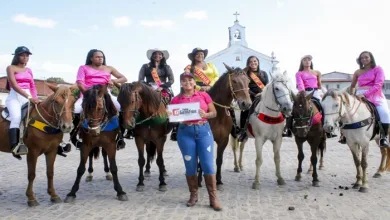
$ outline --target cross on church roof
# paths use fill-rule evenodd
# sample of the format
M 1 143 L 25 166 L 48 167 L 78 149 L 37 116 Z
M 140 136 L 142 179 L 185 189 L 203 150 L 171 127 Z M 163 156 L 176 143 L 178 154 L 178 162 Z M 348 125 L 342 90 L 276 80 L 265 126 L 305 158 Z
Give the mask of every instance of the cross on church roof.
M 238 22 L 238 15 L 241 15 L 236 11 L 233 15 L 237 16 L 236 17 L 236 21 L 234 22 Z

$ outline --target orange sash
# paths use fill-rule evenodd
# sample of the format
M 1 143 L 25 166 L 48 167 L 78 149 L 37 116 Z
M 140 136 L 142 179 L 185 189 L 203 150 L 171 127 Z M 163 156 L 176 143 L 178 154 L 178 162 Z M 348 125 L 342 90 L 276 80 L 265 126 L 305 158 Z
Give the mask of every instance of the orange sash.
M 204 72 L 200 69 L 196 67 L 194 69 L 194 73 L 205 85 L 209 86 L 211 82 L 211 81 Z M 191 69 L 191 65 L 188 65 L 185 69 L 189 70 Z
M 260 89 L 263 89 L 264 87 L 264 85 L 261 81 L 258 76 L 256 76 L 252 71 L 250 74 L 251 79 L 255 80 L 254 81 Z
M 162 84 L 160 79 L 156 68 L 153 68 L 151 72 L 151 74 L 155 83 L 160 87 L 161 85 Z

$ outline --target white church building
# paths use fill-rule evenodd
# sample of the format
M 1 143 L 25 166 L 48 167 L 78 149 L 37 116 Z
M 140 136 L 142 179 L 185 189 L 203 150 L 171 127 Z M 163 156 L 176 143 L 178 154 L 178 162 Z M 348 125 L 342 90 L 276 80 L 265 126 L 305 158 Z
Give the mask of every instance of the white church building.
M 212 55 L 207 57 L 205 60 L 206 62 L 210 62 L 214 64 L 218 70 L 220 74 L 225 72 L 226 68 L 224 67 L 223 62 L 230 66 L 244 68 L 246 64 L 248 57 L 254 55 L 259 59 L 260 63 L 260 69 L 268 73 L 269 74 L 276 66 L 279 63 L 272 52 L 271 56 L 266 55 L 249 48 L 246 39 L 245 27 L 239 24 L 237 17 L 239 15 L 237 12 L 233 15 L 236 15 L 236 19 L 233 26 L 229 27 L 229 42 L 227 48 Z

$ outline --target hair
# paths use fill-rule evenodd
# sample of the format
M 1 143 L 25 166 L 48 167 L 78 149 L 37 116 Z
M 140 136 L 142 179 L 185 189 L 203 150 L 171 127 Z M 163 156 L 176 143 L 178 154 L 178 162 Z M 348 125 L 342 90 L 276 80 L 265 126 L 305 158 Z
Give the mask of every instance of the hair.
M 15 54 L 11 62 L 11 65 L 19 65 L 20 63 L 20 58 L 19 58 L 22 53 L 20 54 Z M 9 81 L 7 79 L 6 86 L 6 90 L 8 90 L 9 92 L 10 88 Z
M 376 67 L 376 63 L 374 57 L 372 53 L 368 51 L 363 51 L 363 53 L 362 51 L 357 59 L 357 62 L 359 66 L 360 69 L 364 69 L 364 65 L 362 63 L 360 59 L 361 59 L 362 54 L 366 53 L 369 54 L 371 60 L 371 64 L 370 62 L 372 68 Z
M 260 63 L 259 59 L 255 56 L 249 56 L 246 62 L 246 67 L 248 70 L 249 72 L 249 64 L 251 59 L 254 58 L 258 61 L 258 66 L 256 72 L 260 72 Z
M 159 68 L 162 69 L 160 68 L 165 68 L 166 64 L 167 66 L 166 57 L 165 59 L 164 54 L 160 62 Z M 155 61 L 153 57 L 156 52 L 157 52 L 159 51 L 155 51 L 154 53 L 153 51 L 150 61 L 149 66 L 152 68 L 156 67 L 155 65 Z
M 299 71 L 303 71 L 304 69 L 303 62 L 303 58 L 300 63 L 299 70 Z M 311 63 L 310 67 L 313 71 L 313 63 L 311 59 Z
M 106 58 L 104 53 L 103 52 L 103 51 L 97 49 L 93 49 L 89 51 L 87 55 L 85 65 L 91 65 L 92 63 L 91 59 L 94 55 L 94 53 L 99 52 L 103 54 L 103 65 L 106 65 Z
M 85 104 L 85 112 L 88 112 L 95 109 L 97 105 L 98 96 L 99 92 L 104 87 L 101 85 L 94 85 L 85 91 L 83 101 L 84 106 Z M 107 111 L 108 115 L 108 119 L 116 115 L 117 114 L 117 110 L 110 96 L 106 91 L 103 96 L 105 103 L 105 107 Z

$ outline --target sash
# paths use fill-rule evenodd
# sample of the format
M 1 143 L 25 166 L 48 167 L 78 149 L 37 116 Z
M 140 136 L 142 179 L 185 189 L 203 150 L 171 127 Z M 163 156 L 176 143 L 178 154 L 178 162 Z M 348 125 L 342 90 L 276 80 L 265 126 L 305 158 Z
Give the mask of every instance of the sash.
M 209 86 L 211 82 L 211 81 L 204 72 L 200 69 L 196 67 L 194 69 L 194 74 L 207 86 Z M 191 65 L 189 65 L 184 69 L 186 69 L 190 70 L 191 69 Z
M 264 88 L 264 85 L 261 81 L 258 76 L 257 76 L 252 72 L 250 72 L 250 76 L 252 80 L 256 83 L 259 88 L 262 89 Z
M 156 83 L 159 88 L 162 84 L 157 71 L 157 68 L 153 68 L 151 72 L 151 74 L 155 83 Z

